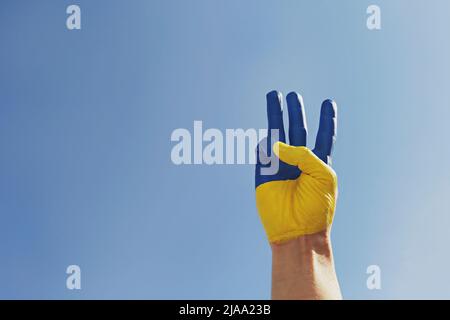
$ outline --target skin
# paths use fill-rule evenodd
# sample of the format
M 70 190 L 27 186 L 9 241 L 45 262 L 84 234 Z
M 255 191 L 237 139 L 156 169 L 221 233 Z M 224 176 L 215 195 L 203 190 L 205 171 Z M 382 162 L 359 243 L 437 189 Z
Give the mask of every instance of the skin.
M 271 244 L 272 252 L 272 299 L 278 300 L 309 299 L 307 300 L 318 299 L 336 300 L 342 298 L 335 270 L 329 229 L 315 234 L 302 236 L 286 242 L 278 244 Z
M 297 93 L 291 92 L 287 97 L 289 120 L 289 146 L 283 143 L 281 153 L 275 152 L 280 159 L 280 168 L 275 175 L 265 176 L 260 175 L 260 169 L 263 165 L 258 161 L 255 177 L 257 200 L 270 199 L 269 204 L 263 203 L 258 209 L 271 244 L 272 256 L 272 299 L 342 299 L 342 297 L 335 270 L 330 236 L 332 219 L 337 195 L 337 177 L 331 166 L 331 153 L 336 133 L 336 104 L 331 100 L 325 100 L 322 105 L 319 129 L 314 150 L 306 150 L 307 130 L 303 100 Z M 286 143 L 281 104 L 282 98 L 280 93 L 273 91 L 267 94 L 268 129 L 277 129 L 279 133 L 279 141 Z M 284 237 L 279 231 L 288 217 L 294 217 L 294 221 L 299 221 L 295 227 L 300 234 L 302 230 L 313 230 L 302 234 Z M 311 227 L 311 221 L 318 221 L 317 225 Z M 312 216 L 324 218 L 311 220 Z M 260 145 L 258 150 L 264 149 L 264 145 Z M 270 188 L 263 187 L 266 182 Z M 291 201 L 292 205 L 288 204 L 284 201 Z M 269 130 L 269 147 L 271 139 Z

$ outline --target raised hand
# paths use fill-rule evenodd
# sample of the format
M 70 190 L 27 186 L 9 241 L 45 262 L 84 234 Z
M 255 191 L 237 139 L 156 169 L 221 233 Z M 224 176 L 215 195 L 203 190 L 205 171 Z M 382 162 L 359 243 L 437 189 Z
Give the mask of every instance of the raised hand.
M 256 199 L 257 207 L 268 238 L 271 243 L 286 241 L 304 235 L 316 233 L 330 228 L 333 220 L 337 196 L 337 177 L 331 166 L 331 153 L 336 133 L 336 116 L 337 108 L 335 102 L 331 100 L 325 100 L 322 104 L 319 127 L 315 147 L 312 151 L 306 147 L 307 137 L 307 128 L 302 97 L 294 92 L 289 93 L 286 98 L 289 112 L 289 146 L 286 142 L 281 105 L 282 97 L 278 91 L 273 91 L 267 94 L 268 136 L 266 141 L 261 142 L 258 146 L 258 158 L 255 175 Z M 274 174 L 268 175 L 262 173 L 261 169 L 271 165 L 261 163 L 261 155 L 274 159 L 271 153 L 272 145 L 274 153 L 279 159 L 278 171 Z M 271 135 L 272 129 L 277 129 L 279 138 L 277 143 Z

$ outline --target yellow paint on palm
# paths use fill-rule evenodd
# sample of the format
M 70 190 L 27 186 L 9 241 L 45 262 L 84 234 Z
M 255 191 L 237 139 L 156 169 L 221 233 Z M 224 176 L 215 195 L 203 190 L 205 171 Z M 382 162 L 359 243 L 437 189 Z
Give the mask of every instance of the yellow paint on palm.
M 332 224 L 337 198 L 337 177 L 333 169 L 317 157 L 312 151 L 305 147 L 290 146 L 281 142 L 276 142 L 273 149 L 276 155 L 283 161 L 291 165 L 298 166 L 302 173 L 297 180 L 288 180 L 272 181 L 259 185 L 256 189 L 256 202 L 259 214 L 270 242 L 283 242 L 303 235 L 316 233 L 326 229 Z

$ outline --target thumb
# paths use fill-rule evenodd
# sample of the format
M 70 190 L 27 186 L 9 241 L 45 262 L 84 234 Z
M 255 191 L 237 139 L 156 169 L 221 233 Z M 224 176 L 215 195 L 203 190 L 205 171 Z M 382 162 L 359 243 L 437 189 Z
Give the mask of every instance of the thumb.
M 329 181 L 336 179 L 336 175 L 333 169 L 326 164 L 319 158 L 309 149 L 303 146 L 291 146 L 281 142 L 276 142 L 273 146 L 273 150 L 275 154 L 279 157 L 279 159 L 288 164 L 293 166 L 297 166 L 302 172 L 315 178 L 319 180 Z

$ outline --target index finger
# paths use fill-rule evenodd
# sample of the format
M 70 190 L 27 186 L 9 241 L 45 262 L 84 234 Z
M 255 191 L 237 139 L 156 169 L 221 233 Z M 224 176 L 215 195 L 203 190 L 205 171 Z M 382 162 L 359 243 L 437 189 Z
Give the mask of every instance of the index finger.
M 321 160 L 328 164 L 331 162 L 331 155 L 332 149 L 336 139 L 337 113 L 337 106 L 334 100 L 328 99 L 322 103 L 318 133 L 316 138 L 316 142 L 314 152 Z

